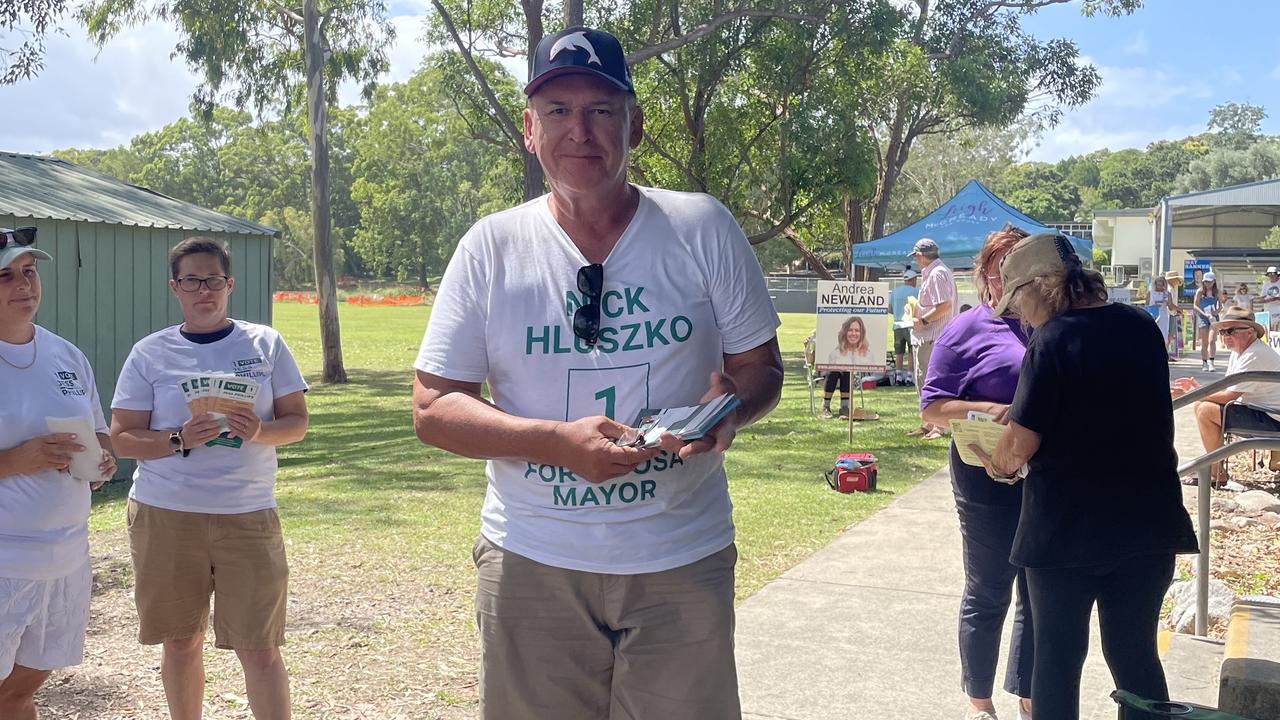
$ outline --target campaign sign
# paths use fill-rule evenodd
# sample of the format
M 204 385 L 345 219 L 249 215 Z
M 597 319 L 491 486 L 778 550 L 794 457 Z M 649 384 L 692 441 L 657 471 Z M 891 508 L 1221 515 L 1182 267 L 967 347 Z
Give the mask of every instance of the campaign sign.
M 1211 271 L 1211 262 L 1207 259 L 1184 260 L 1183 283 L 1181 289 L 1182 299 L 1187 302 L 1191 302 L 1200 286 L 1204 274 Z
M 889 300 L 889 284 L 881 282 L 818 281 L 816 346 L 815 363 L 818 371 L 844 371 L 883 372 L 886 366 L 889 329 L 892 319 Z

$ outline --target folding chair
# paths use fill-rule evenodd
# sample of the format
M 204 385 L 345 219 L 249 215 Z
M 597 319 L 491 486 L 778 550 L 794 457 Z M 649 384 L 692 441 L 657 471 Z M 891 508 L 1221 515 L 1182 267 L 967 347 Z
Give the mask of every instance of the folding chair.
M 826 376 L 816 370 L 816 341 L 813 334 L 805 338 L 803 351 L 805 378 L 808 390 L 811 415 L 817 416 L 815 388 Z

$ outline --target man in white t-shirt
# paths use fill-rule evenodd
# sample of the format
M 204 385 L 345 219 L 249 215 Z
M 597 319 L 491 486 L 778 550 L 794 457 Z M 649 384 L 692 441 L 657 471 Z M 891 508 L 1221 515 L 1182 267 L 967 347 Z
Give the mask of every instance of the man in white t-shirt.
M 481 709 L 486 720 L 622 717 L 714 720 L 740 717 L 733 646 L 734 529 L 722 457 L 738 429 L 766 415 L 779 399 L 782 377 L 774 314 L 757 259 L 732 215 L 712 197 L 633 186 L 626 181 L 627 156 L 642 138 L 642 117 L 618 39 L 580 26 L 546 37 L 537 48 L 524 118 L 525 143 L 544 167 L 551 194 L 482 219 L 462 238 L 444 276 L 415 367 L 414 422 L 422 441 L 460 455 L 487 459 L 488 486 L 474 558 L 478 571 L 477 616 L 482 645 Z M 732 391 L 743 403 L 704 439 L 683 446 L 669 434 L 656 450 L 615 444 L 642 410 L 689 405 Z
M 1274 312 L 1280 309 L 1280 296 L 1280 269 L 1276 266 L 1269 266 L 1266 271 L 1266 280 L 1260 286 L 1258 298 L 1262 305 L 1263 310 Z
M 1207 396 L 1195 405 L 1197 423 L 1206 452 L 1222 447 L 1224 429 L 1247 435 L 1252 431 L 1280 432 L 1280 383 L 1250 381 L 1240 383 Z M 1223 344 L 1231 353 L 1226 372 L 1227 376 L 1250 371 L 1280 371 L 1280 355 L 1264 340 L 1265 328 L 1254 320 L 1252 312 L 1240 307 L 1231 307 L 1224 312 L 1222 319 L 1212 325 L 1211 332 L 1217 332 Z M 1220 469 L 1215 468 L 1213 473 L 1215 485 L 1226 481 L 1220 477 Z

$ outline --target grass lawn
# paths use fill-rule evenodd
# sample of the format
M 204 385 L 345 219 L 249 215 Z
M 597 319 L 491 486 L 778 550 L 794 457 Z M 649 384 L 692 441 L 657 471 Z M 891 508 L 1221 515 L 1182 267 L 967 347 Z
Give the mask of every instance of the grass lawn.
M 357 307 L 341 305 L 344 356 L 351 382 L 342 386 L 314 386 L 308 396 L 312 428 L 305 442 L 281 449 L 277 491 L 292 565 L 288 659 L 293 672 L 297 717 L 467 717 L 473 708 L 476 653 L 471 598 L 473 571 L 470 556 L 485 486 L 483 464 L 422 446 L 412 432 L 410 414 L 411 367 L 430 308 Z M 848 446 L 846 424 L 812 418 L 802 369 L 801 340 L 813 328 L 813 315 L 785 315 L 779 335 L 788 374 L 781 402 L 774 414 L 740 433 L 727 459 L 739 544 L 738 595 L 739 601 L 944 464 L 945 444 L 924 444 L 904 436 L 917 423 L 916 396 L 910 389 L 881 388 L 868 393 L 867 404 L 882 420 L 855 426 L 855 449 L 873 451 L 880 459 L 879 492 L 844 496 L 831 491 L 820 476 Z M 123 527 L 125 482 L 96 495 L 91 524 L 98 584 L 95 623 L 104 635 L 132 633 L 128 552 Z M 319 374 L 320 352 L 316 311 L 311 305 L 277 304 L 274 319 L 309 379 Z M 209 677 L 212 716 L 247 717 L 227 653 L 220 653 Z M 154 673 L 137 676 L 141 696 L 154 703 L 159 683 Z M 130 705 L 136 717 L 162 717 L 163 699 L 157 707 Z M 96 642 L 107 642 L 90 631 L 90 656 Z M 103 661 L 112 662 L 112 651 L 102 650 Z M 117 708 L 105 699 L 98 711 Z

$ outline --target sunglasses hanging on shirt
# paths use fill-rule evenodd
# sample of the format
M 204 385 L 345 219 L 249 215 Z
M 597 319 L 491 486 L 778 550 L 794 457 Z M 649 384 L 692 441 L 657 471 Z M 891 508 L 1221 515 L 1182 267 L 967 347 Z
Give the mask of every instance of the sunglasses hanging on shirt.
M 582 266 L 577 272 L 577 284 L 579 292 L 583 295 L 585 302 L 573 315 L 573 331 L 575 336 L 583 341 L 590 347 L 594 348 L 599 338 L 602 293 L 603 289 L 603 265 L 599 263 Z

